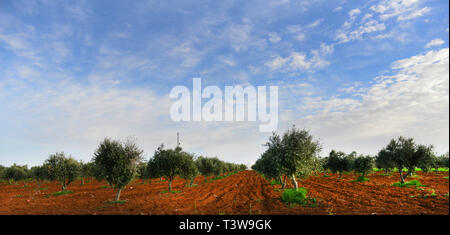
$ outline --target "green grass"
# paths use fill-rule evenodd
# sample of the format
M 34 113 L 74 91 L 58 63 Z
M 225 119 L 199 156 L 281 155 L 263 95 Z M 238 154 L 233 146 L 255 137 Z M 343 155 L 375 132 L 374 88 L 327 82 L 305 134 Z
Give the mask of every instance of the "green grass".
M 281 185 L 281 182 L 280 182 L 276 180 L 273 180 L 269 183 L 272 185 Z
M 399 187 L 411 187 L 415 186 L 416 188 L 418 187 L 425 186 L 423 185 L 417 180 L 410 180 L 412 181 L 408 181 L 402 184 L 401 182 L 397 182 L 393 184 L 392 185 L 392 186 Z
M 283 189 L 275 188 L 274 191 L 279 192 L 283 191 Z
M 17 195 L 14 197 L 21 198 L 25 196 L 22 195 Z
M 324 175 L 321 177 L 326 177 L 327 178 L 331 176 L 329 175 Z
M 449 176 L 445 176 L 447 177 L 443 177 L 443 178 L 448 180 L 449 178 Z
M 352 182 L 365 182 L 370 181 L 370 179 L 362 176 L 359 177 Z
M 288 205 L 308 205 L 312 202 L 315 202 L 315 199 L 308 198 L 307 195 L 307 189 L 305 188 L 298 188 L 297 190 L 291 189 L 286 189 L 283 193 L 281 197 L 281 200 Z
M 61 191 L 55 192 L 51 195 L 55 196 L 59 196 L 68 194 L 72 194 L 73 192 L 69 190 L 64 190 L 66 191 Z
M 174 194 L 182 192 L 183 191 L 172 190 L 170 193 Z M 167 190 L 163 190 L 165 191 L 161 191 L 161 194 L 169 193 L 169 191 Z
M 123 204 L 127 202 L 129 200 L 120 200 L 116 201 L 106 201 L 107 204 Z

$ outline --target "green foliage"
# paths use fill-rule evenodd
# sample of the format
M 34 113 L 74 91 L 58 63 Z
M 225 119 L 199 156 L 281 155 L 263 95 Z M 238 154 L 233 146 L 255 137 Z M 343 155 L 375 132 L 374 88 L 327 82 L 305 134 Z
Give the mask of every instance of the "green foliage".
M 395 163 L 392 156 L 386 149 L 382 149 L 377 155 L 375 160 L 375 164 L 377 168 L 384 169 L 386 174 L 390 171 L 395 168 Z
M 395 182 L 397 183 L 392 184 L 392 186 L 401 187 L 418 187 L 425 186 L 423 185 L 417 180 L 410 180 L 412 181 L 403 182 L 405 183 L 399 182 Z
M 266 144 L 268 148 L 255 163 L 251 168 L 263 174 L 269 178 L 281 180 L 282 175 L 290 176 L 296 190 L 297 186 L 296 177 L 302 179 L 306 178 L 315 170 L 319 169 L 319 164 L 317 157 L 321 149 L 319 142 L 314 140 L 307 130 L 298 130 L 294 126 L 281 137 L 275 133 L 271 136 Z
M 196 161 L 196 165 L 199 171 L 203 176 L 208 177 L 214 174 L 214 166 L 213 161 L 209 158 L 205 158 L 207 157 L 199 156 Z
M 319 142 L 314 140 L 312 135 L 310 135 L 308 131 L 304 130 L 299 130 L 294 127 L 289 130 L 285 132 L 281 141 L 282 149 L 282 156 L 281 163 L 283 170 L 286 175 L 291 176 L 294 184 L 294 188 L 297 188 L 295 177 L 296 176 L 303 179 L 308 177 L 312 172 L 314 168 L 314 161 L 321 149 Z
M 70 194 L 74 193 L 73 192 L 69 190 L 62 190 L 64 191 L 59 191 L 52 194 L 54 196 L 60 196 Z
M 281 164 L 282 154 L 281 144 L 281 140 L 278 135 L 274 135 L 269 138 L 269 142 L 265 145 L 269 147 L 268 148 L 255 163 L 252 167 L 255 170 L 259 172 L 269 179 L 274 179 L 278 180 L 282 177 L 283 169 Z
M 80 177 L 85 178 L 95 177 L 95 164 L 94 162 L 90 162 L 86 163 L 80 162 Z
M 433 146 L 416 145 L 413 139 L 409 138 L 400 137 L 396 139 L 392 139 L 388 145 L 383 149 L 379 152 L 383 151 L 392 161 L 396 167 L 396 168 L 401 169 L 405 168 L 409 170 L 405 175 L 403 171 L 399 172 L 401 183 L 403 183 L 408 175 L 415 171 L 415 168 L 421 165 L 425 166 L 432 162 L 433 150 Z
M 181 169 L 182 167 L 180 177 L 182 178 L 190 181 L 189 186 L 192 186 L 194 182 L 194 180 L 200 173 L 194 160 L 192 155 L 188 154 L 183 154 L 182 157 L 183 165 L 182 163 Z
M 335 150 L 333 150 L 329 153 L 328 162 L 328 166 L 330 170 L 334 173 L 339 173 L 339 178 L 341 178 L 343 173 L 344 172 L 352 171 L 354 158 L 355 153 L 354 153 L 347 155 L 343 152 L 339 151 L 340 152 L 336 152 Z
M 363 176 L 359 176 L 356 180 L 353 181 L 356 182 L 365 182 L 370 181 L 370 179 Z
M 57 153 L 50 156 L 45 162 L 43 166 L 47 171 L 48 177 L 51 180 L 55 180 L 61 183 L 62 187 L 62 191 L 65 191 L 67 186 L 72 182 L 79 176 L 80 172 L 80 164 L 70 156 L 66 157 L 65 153 L 61 152 L 62 153 Z
M 353 167 L 356 172 L 360 174 L 363 179 L 367 174 L 369 174 L 373 171 L 374 165 L 374 160 L 372 157 L 368 156 L 360 156 L 354 160 L 354 162 Z
M 127 200 L 117 200 L 113 201 L 108 201 L 105 203 L 110 204 L 123 204 L 129 201 Z
M 288 189 L 284 191 L 281 197 L 281 200 L 285 203 L 289 205 L 309 205 L 312 201 L 314 204 L 315 200 L 315 199 L 307 197 L 307 189 L 305 188 L 300 188 L 296 189 Z
M 175 177 L 183 175 L 187 175 L 189 174 L 183 171 L 190 167 L 185 166 L 189 161 L 193 161 L 191 155 L 187 153 L 182 151 L 179 147 L 173 150 L 171 149 L 165 149 L 162 144 L 155 152 L 153 157 L 149 163 L 155 168 L 155 172 L 157 172 L 160 176 L 164 176 L 168 181 L 169 185 L 169 191 L 173 190 L 172 189 L 172 182 Z
M 14 164 L 13 165 L 5 169 L 3 174 L 4 174 L 5 179 L 9 179 L 8 180 L 11 184 L 11 180 L 18 181 L 26 179 L 28 176 L 29 178 L 29 171 L 27 165 L 21 166 Z
M 95 151 L 93 160 L 95 164 L 94 168 L 97 168 L 94 171 L 98 180 L 105 180 L 118 191 L 116 198 L 116 202 L 120 197 L 120 191 L 130 183 L 137 173 L 137 167 L 142 158 L 143 151 L 139 148 L 135 142 L 135 140 L 129 139 L 124 143 L 116 140 L 111 140 L 106 138 L 100 145 L 96 151 Z

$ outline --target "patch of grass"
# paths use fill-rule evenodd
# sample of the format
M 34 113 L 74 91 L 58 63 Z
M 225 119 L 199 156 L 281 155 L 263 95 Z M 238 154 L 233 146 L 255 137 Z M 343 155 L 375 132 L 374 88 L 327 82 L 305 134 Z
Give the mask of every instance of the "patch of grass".
M 174 194 L 179 193 L 183 192 L 182 191 L 172 190 L 170 193 Z M 168 193 L 170 192 L 168 190 L 165 190 L 160 192 L 162 194 Z
M 283 193 L 281 199 L 281 200 L 289 206 L 296 205 L 311 205 L 317 201 L 313 198 L 311 198 L 307 197 L 307 189 L 305 188 L 298 188 L 297 190 L 291 189 L 286 189 Z
M 102 186 L 99 188 L 104 189 L 108 189 L 113 188 L 111 186 L 107 185 L 106 186 Z
M 51 195 L 55 196 L 59 196 L 68 194 L 72 194 L 73 192 L 69 190 L 64 190 L 66 191 L 61 191 L 55 192 Z
M 411 187 L 415 186 L 416 188 L 418 187 L 425 186 L 423 185 L 417 180 L 410 180 L 412 181 L 408 181 L 402 184 L 401 182 L 397 182 L 393 184 L 392 185 L 392 186 L 399 187 Z
M 327 178 L 331 176 L 329 175 L 323 175 L 322 177 L 323 177 Z
M 270 183 L 270 185 L 281 185 L 281 182 L 280 182 L 276 180 L 272 180 Z
M 17 195 L 14 197 L 19 198 L 25 197 L 22 195 Z
M 127 202 L 129 200 L 120 200 L 116 201 L 106 201 L 107 204 L 123 204 Z
M 449 178 L 449 176 L 445 176 L 447 177 L 443 177 L 443 178 L 448 180 Z
M 279 192 L 283 191 L 283 189 L 275 188 L 274 191 Z
M 359 177 L 352 182 L 365 182 L 370 181 L 370 179 L 362 176 Z

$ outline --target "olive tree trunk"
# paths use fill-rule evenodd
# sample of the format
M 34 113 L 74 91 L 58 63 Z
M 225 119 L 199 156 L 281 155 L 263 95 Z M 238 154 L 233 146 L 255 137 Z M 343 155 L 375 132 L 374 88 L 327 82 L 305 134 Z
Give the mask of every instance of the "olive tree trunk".
M 294 186 L 294 189 L 297 190 L 298 188 L 298 184 L 295 177 L 295 174 L 292 174 L 292 179 L 291 179 Z
M 115 201 L 119 201 L 120 200 L 121 190 L 123 189 L 119 188 L 116 195 L 115 200 Z

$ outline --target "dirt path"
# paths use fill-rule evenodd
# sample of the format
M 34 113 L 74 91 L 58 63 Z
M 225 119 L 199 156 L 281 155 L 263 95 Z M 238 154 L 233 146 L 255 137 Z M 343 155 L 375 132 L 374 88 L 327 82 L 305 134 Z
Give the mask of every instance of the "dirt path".
M 74 193 L 60 196 L 53 196 L 52 193 L 60 190 L 60 186 L 55 182 L 43 184 L 43 190 L 37 191 L 35 182 L 28 182 L 25 187 L 22 182 L 17 185 L 0 184 L 0 214 L 143 214 L 227 214 L 333 214 L 449 214 L 449 180 L 444 178 L 449 172 L 441 173 L 419 174 L 417 179 L 427 186 L 420 189 L 412 188 L 398 188 L 390 185 L 398 180 L 397 175 L 389 176 L 381 176 L 377 173 L 370 176 L 371 181 L 363 183 L 353 182 L 356 176 L 352 174 L 347 174 L 340 180 L 333 174 L 329 177 L 324 177 L 320 174 L 300 182 L 300 186 L 308 189 L 308 196 L 316 198 L 318 202 L 313 206 L 298 206 L 290 207 L 281 202 L 280 198 L 282 193 L 280 184 L 272 186 L 262 177 L 254 171 L 244 171 L 222 179 L 208 182 L 202 177 L 198 177 L 195 181 L 196 187 L 186 187 L 186 181 L 177 179 L 173 182 L 174 193 L 167 193 L 167 182 L 154 179 L 149 183 L 144 184 L 140 181 L 136 181 L 131 184 L 123 191 L 121 199 L 128 201 L 123 204 L 112 204 L 106 203 L 116 195 L 113 189 L 106 187 L 106 183 L 96 181 L 81 186 L 79 181 L 68 186 Z M 434 189 L 435 196 L 423 197 L 432 194 Z

